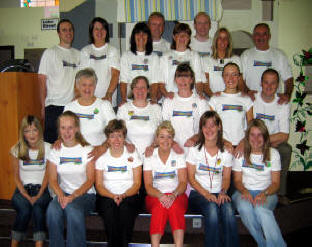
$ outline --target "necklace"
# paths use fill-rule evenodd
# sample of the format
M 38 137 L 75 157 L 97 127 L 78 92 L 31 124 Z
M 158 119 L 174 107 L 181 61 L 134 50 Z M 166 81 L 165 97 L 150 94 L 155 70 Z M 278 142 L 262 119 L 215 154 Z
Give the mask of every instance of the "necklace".
M 204 153 L 205 157 L 206 165 L 208 165 L 209 174 L 210 184 L 210 190 L 212 190 L 212 186 L 213 178 L 215 173 L 215 169 L 217 164 L 218 163 L 220 162 L 218 157 L 219 151 L 218 149 L 216 160 L 213 168 L 212 175 L 211 174 L 211 170 L 206 154 L 207 150 L 206 152 L 206 147 L 204 147 Z

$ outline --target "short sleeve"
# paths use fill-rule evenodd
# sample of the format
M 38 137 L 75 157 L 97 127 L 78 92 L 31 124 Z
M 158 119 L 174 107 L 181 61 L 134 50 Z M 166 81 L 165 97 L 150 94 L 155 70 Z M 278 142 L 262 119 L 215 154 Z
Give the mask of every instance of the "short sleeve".
M 60 160 L 60 151 L 53 149 L 52 148 L 49 154 L 48 153 L 47 160 L 48 160 L 52 163 L 56 165 L 58 165 Z
M 290 78 L 293 77 L 291 67 L 288 61 L 288 59 L 284 52 L 280 50 L 278 50 L 280 53 L 280 59 L 279 64 L 281 67 L 281 77 L 283 81 L 285 81 Z
M 233 165 L 233 155 L 230 153 L 226 151 L 225 151 L 223 155 L 224 159 L 223 166 L 226 167 L 232 167 Z
M 193 60 L 194 58 L 194 68 L 193 68 L 195 75 L 195 79 L 196 83 L 202 82 L 203 77 L 202 66 L 201 59 L 198 53 L 194 51 L 193 56 L 194 56 Z
M 282 111 L 278 114 L 280 114 L 279 124 L 278 122 L 280 132 L 289 134 L 290 123 L 289 125 L 290 119 L 289 121 L 290 111 L 290 104 L 284 104 L 286 105 L 282 105 Z
M 186 167 L 186 161 L 184 157 L 184 155 L 177 155 L 177 169 L 187 168 Z
M 210 106 L 215 112 L 217 107 L 216 106 L 216 102 L 215 97 L 217 96 L 212 96 L 214 97 L 211 97 L 208 103 L 209 107 Z
M 102 110 L 105 114 L 105 119 L 107 123 L 111 120 L 116 118 L 116 116 L 112 106 L 110 102 L 105 100 L 106 101 L 102 101 Z
M 137 150 L 134 151 L 136 152 L 130 153 L 129 154 L 128 162 L 131 164 L 132 168 L 136 168 L 137 167 L 142 166 L 142 161 L 139 157 Z
M 105 154 L 104 154 L 98 158 L 95 164 L 95 169 L 98 170 L 104 170 L 105 168 Z
M 170 104 L 172 100 L 170 99 L 165 99 L 162 106 L 162 116 L 163 120 L 170 120 L 171 111 L 170 110 L 170 105 L 172 104 Z
M 152 159 L 153 155 L 152 157 L 147 157 L 149 158 L 144 157 L 143 167 L 143 171 L 151 171 L 152 169 Z
M 151 79 L 150 84 L 158 83 L 160 80 L 160 74 L 162 73 L 159 73 L 160 69 L 159 68 L 160 64 L 158 55 L 153 54 L 151 55 L 152 59 L 152 69 L 151 67 L 152 71 L 151 70 L 152 74 L 152 81 Z
M 120 56 L 118 51 L 115 47 L 111 46 L 110 45 L 109 57 L 110 65 L 109 63 L 110 67 L 111 67 L 117 70 L 120 70 Z
M 281 163 L 280 156 L 277 150 L 273 148 L 271 148 L 271 161 L 272 171 L 280 171 L 281 169 Z
M 128 72 L 129 74 L 128 67 L 128 58 L 127 53 L 124 53 L 121 58 L 120 63 L 120 82 L 127 83 L 128 83 Z
M 48 58 L 50 50 L 48 49 L 46 49 L 43 53 L 42 57 L 41 57 L 38 73 L 39 74 L 47 75 L 48 74 L 49 66 L 49 60 Z
M 196 165 L 197 161 L 198 153 L 196 149 L 198 148 L 197 146 L 195 147 L 191 147 L 189 150 L 188 154 L 186 158 L 186 162 L 190 163 L 192 165 Z
M 242 167 L 243 159 L 245 158 L 241 157 L 239 158 L 234 158 L 233 163 L 233 165 L 232 170 L 235 171 L 240 172 L 242 171 Z
M 246 112 L 248 112 L 253 106 L 253 102 L 250 97 L 246 96 L 244 96 L 246 99 Z

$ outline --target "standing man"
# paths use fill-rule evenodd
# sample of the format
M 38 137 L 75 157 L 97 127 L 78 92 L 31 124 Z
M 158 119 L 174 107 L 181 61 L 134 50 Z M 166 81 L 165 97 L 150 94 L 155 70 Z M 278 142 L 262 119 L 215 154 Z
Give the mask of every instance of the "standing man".
M 272 68 L 276 70 L 280 75 L 284 83 L 284 93 L 280 94 L 279 103 L 284 103 L 290 101 L 291 95 L 293 88 L 293 78 L 290 65 L 289 66 L 288 60 L 285 54 L 281 50 L 269 47 L 269 43 L 271 36 L 269 25 L 265 23 L 260 23 L 255 26 L 253 33 L 253 39 L 255 47 L 249 49 L 243 52 L 241 56 L 241 61 L 243 70 L 243 74 L 246 84 L 246 90 L 253 99 L 254 95 L 257 91 L 261 91 L 261 87 L 260 82 L 262 73 L 268 68 Z
M 271 146 L 277 149 L 280 155 L 281 159 L 281 166 L 280 191 L 280 203 L 286 203 L 287 199 L 285 196 L 287 192 L 286 190 L 287 186 L 287 173 L 289 168 L 291 156 L 292 148 L 287 142 L 289 135 L 289 127 L 290 107 L 290 103 L 282 104 L 278 104 L 279 98 L 276 93 L 279 85 L 279 75 L 277 71 L 273 69 L 267 69 L 262 75 L 261 79 L 261 83 L 262 91 L 257 92 L 255 95 L 255 99 L 253 109 L 254 114 L 254 118 L 263 120 L 267 126 L 270 136 L 270 140 Z
M 79 64 L 80 54 L 78 50 L 71 47 L 74 36 L 74 27 L 70 20 L 63 19 L 58 22 L 57 31 L 59 37 L 60 43 L 53 47 L 45 50 L 41 59 L 38 74 L 39 72 L 40 88 L 41 112 L 41 116 L 45 121 L 44 140 L 52 144 L 57 138 L 57 126 L 56 122 L 58 117 L 64 110 L 64 106 L 74 98 L 74 79 L 77 68 Z
M 197 51 L 201 57 L 206 56 L 211 56 L 212 52 L 211 48 L 212 46 L 212 41 L 209 37 L 209 33 L 211 26 L 211 21 L 210 17 L 207 13 L 203 12 L 200 12 L 195 16 L 194 21 L 194 27 L 196 31 L 196 35 L 191 38 L 191 42 L 190 45 L 191 49 Z
M 151 32 L 153 43 L 153 52 L 157 54 L 158 56 L 162 56 L 162 54 L 170 50 L 170 43 L 164 39 L 162 37 L 163 31 L 164 33 L 165 19 L 161 12 L 154 12 L 152 13 L 151 13 L 148 19 L 148 26 Z

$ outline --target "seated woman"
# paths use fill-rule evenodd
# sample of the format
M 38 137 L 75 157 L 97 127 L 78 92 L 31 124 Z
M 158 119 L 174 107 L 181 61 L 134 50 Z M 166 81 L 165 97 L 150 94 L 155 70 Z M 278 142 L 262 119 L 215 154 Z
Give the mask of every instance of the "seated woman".
M 235 216 L 231 204 L 231 198 L 226 194 L 230 185 L 231 169 L 233 158 L 231 154 L 224 150 L 222 124 L 221 119 L 215 111 L 207 111 L 201 117 L 199 125 L 199 143 L 197 146 L 190 148 L 189 153 L 186 160 L 187 162 L 189 183 L 192 187 L 189 198 L 190 209 L 199 212 L 204 216 L 205 236 L 205 242 L 204 246 L 208 247 L 213 246 L 217 247 L 219 246 L 232 247 L 239 246 L 239 242 Z
M 99 158 L 96 162 L 96 178 L 97 200 L 96 204 L 98 212 L 103 219 L 108 241 L 108 247 L 126 247 L 131 240 L 133 229 L 139 205 L 139 199 L 138 192 L 141 184 L 142 168 L 142 163 L 138 156 L 137 152 L 129 153 L 125 147 L 125 140 L 127 132 L 124 121 L 114 119 L 109 122 L 104 131 L 107 138 L 107 142 L 109 147 L 108 151 Z
M 172 151 L 173 140 L 175 133 L 174 129 L 169 121 L 163 121 L 158 127 L 156 131 L 156 140 L 158 147 L 154 152 L 152 156 L 144 160 L 144 181 L 147 194 L 146 199 L 146 209 L 152 214 L 150 228 L 151 242 L 153 247 L 155 246 L 159 246 L 162 235 L 168 218 L 173 234 L 175 245 L 179 247 L 183 246 L 184 233 L 185 229 L 185 221 L 184 214 L 187 209 L 188 200 L 186 194 L 184 193 L 186 189 L 187 179 L 185 160 L 183 155 L 179 155 Z
M 134 144 L 138 151 L 142 158 L 142 156 L 148 146 L 149 146 L 153 143 L 154 139 L 155 132 L 157 127 L 161 121 L 161 107 L 156 104 L 152 104 L 147 100 L 149 89 L 149 84 L 148 79 L 144 76 L 138 76 L 133 79 L 131 84 L 131 88 L 133 96 L 133 101 L 126 103 L 119 108 L 117 113 L 117 117 L 125 121 L 127 129 L 127 138 L 130 143 Z
M 22 119 L 19 134 L 19 141 L 11 148 L 12 163 L 14 171 L 14 177 L 16 188 L 12 198 L 12 204 L 17 214 L 13 225 L 11 247 L 17 247 L 20 241 L 24 239 L 30 219 L 32 219 L 33 225 L 33 238 L 36 247 L 42 247 L 45 236 L 45 215 L 50 199 L 51 199 L 47 188 L 48 180 L 46 169 L 46 158 L 50 150 L 50 144 L 44 142 L 42 128 L 38 119 L 32 115 L 28 115 Z
M 280 185 L 280 174 L 281 166 L 279 152 L 275 149 L 270 147 L 270 142 L 268 130 L 262 120 L 254 119 L 250 123 L 246 132 L 244 148 L 244 156 L 235 160 L 233 167 L 234 175 L 234 181 L 237 191 L 233 194 L 232 198 L 244 224 L 257 243 L 258 247 L 273 246 L 277 246 L 282 247 L 286 245 L 274 216 L 273 211 L 277 205 L 278 199 L 277 193 Z
M 79 119 L 76 114 L 70 111 L 66 111 L 59 116 L 58 121 L 58 130 L 61 141 L 61 148 L 58 150 L 52 149 L 48 158 L 49 183 L 56 195 L 49 205 L 47 212 L 47 222 L 50 240 L 50 247 L 65 247 L 64 232 L 64 222 L 66 219 L 67 236 L 66 247 L 86 247 L 85 215 L 95 209 L 95 191 L 93 186 L 94 180 L 94 162 L 87 157 L 92 148 L 85 140 L 80 132 L 80 128 Z
M 94 70 L 91 68 L 85 68 L 85 69 L 78 71 L 75 77 L 75 82 L 76 88 L 79 94 L 79 97 L 65 106 L 64 111 L 71 111 L 75 113 L 78 117 L 80 121 L 80 130 L 83 136 L 88 143 L 94 146 L 98 146 L 104 143 L 106 139 L 103 130 L 107 124 L 110 120 L 115 118 L 115 114 L 113 110 L 112 106 L 109 101 L 98 98 L 94 95 L 97 83 L 97 77 Z

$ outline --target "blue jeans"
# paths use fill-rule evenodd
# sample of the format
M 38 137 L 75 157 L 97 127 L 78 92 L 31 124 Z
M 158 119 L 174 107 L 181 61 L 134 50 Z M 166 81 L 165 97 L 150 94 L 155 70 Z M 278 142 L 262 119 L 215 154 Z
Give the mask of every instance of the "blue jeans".
M 241 219 L 244 224 L 257 243 L 258 247 L 282 247 L 287 246 L 283 238 L 274 216 L 273 211 L 275 208 L 278 201 L 277 195 L 272 195 L 268 196 L 264 205 L 258 205 L 254 206 L 248 201 L 241 198 L 241 194 L 237 190 L 232 197 L 234 203 L 241 217 Z M 262 191 L 256 190 L 249 190 L 250 194 L 254 197 Z
M 205 247 L 218 247 L 222 246 L 229 247 L 234 247 L 239 246 L 239 240 L 237 228 L 236 218 L 235 218 L 231 203 L 227 202 L 219 206 L 216 203 L 207 201 L 203 196 L 196 191 L 192 190 L 189 197 L 189 206 L 191 210 L 201 213 L 204 217 L 205 235 Z M 220 227 L 220 222 L 221 224 L 221 230 Z M 223 244 L 222 241 L 222 236 L 223 238 Z M 217 196 L 219 194 L 214 194 Z M 220 233 L 223 232 L 223 235 Z
M 13 195 L 12 200 L 12 204 L 17 214 L 13 225 L 12 234 L 12 239 L 19 241 L 25 238 L 25 233 L 27 229 L 30 220 L 32 217 L 33 227 L 33 237 L 34 241 L 43 241 L 45 238 L 45 217 L 46 209 L 51 199 L 47 188 L 42 195 L 33 205 L 22 195 L 18 189 L 16 189 Z
M 66 219 L 67 229 L 67 247 L 86 247 L 86 236 L 85 219 L 85 215 L 94 210 L 95 208 L 95 194 L 87 194 L 87 193 L 75 199 L 63 209 L 59 204 L 57 196 L 53 199 L 49 205 L 47 212 L 47 222 L 49 234 L 50 242 L 49 247 L 65 247 L 64 232 L 64 222 Z

